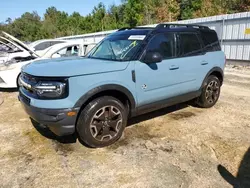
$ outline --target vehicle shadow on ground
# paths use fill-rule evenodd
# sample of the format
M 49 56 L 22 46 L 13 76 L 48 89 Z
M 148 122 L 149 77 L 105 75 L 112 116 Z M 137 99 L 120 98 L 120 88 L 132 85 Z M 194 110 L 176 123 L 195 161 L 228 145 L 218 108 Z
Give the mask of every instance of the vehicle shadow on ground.
M 181 104 L 175 105 L 152 112 L 138 116 L 129 120 L 127 126 L 131 126 L 137 124 L 141 122 L 162 116 L 170 113 L 176 111 L 180 110 L 189 106 L 187 103 L 183 103 Z M 76 143 L 77 139 L 77 134 L 66 136 L 60 137 L 56 135 L 47 128 L 46 127 L 41 125 L 35 121 L 31 119 L 31 121 L 35 129 L 43 136 L 49 139 L 55 140 L 61 143 L 66 144 Z M 80 142 L 83 144 L 85 143 Z
M 250 188 L 250 149 L 249 147 L 243 158 L 240 164 L 237 175 L 235 178 L 224 166 L 220 165 L 218 165 L 218 170 L 220 174 L 224 179 L 226 181 L 230 184 L 235 188 Z
M 43 136 L 49 139 L 58 141 L 59 142 L 65 144 L 69 144 L 76 143 L 77 139 L 77 136 L 75 135 L 62 136 L 60 137 L 56 135 L 52 132 L 46 127 L 41 125 L 37 122 L 32 119 L 30 119 L 32 124 L 33 124 L 34 128 Z
M 128 121 L 128 125 L 126 126 L 131 126 L 139 123 L 145 121 L 152 119 L 169 114 L 170 113 L 181 110 L 182 109 L 186 108 L 192 104 L 190 103 L 191 104 L 186 103 L 183 103 L 179 104 L 165 108 L 155 111 L 148 113 L 132 118 Z

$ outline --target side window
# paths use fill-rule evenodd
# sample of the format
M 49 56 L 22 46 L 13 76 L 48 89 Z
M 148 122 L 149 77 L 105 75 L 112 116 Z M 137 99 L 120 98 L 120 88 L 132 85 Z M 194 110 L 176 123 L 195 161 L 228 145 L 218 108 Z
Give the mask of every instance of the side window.
M 197 35 L 193 33 L 182 33 L 180 34 L 179 35 L 179 47 L 178 54 L 180 57 L 191 56 L 200 55 L 202 52 L 202 46 Z
M 201 36 L 205 46 L 205 50 L 208 52 L 217 51 L 221 51 L 221 48 L 220 43 L 217 36 L 216 32 L 212 31 L 201 31 Z
M 55 53 L 56 54 L 60 55 L 60 57 L 67 57 L 74 56 L 78 56 L 79 52 L 79 46 L 70 46 L 65 48 L 64 48 Z M 52 57 L 54 55 L 53 53 Z
M 49 47 L 50 47 L 50 42 L 43 42 L 39 44 L 34 47 L 36 51 L 43 50 Z
M 153 37 L 149 43 L 147 48 L 147 52 L 158 52 L 162 55 L 163 59 L 167 59 L 175 57 L 175 39 L 174 34 L 170 33 L 166 34 L 161 33 Z

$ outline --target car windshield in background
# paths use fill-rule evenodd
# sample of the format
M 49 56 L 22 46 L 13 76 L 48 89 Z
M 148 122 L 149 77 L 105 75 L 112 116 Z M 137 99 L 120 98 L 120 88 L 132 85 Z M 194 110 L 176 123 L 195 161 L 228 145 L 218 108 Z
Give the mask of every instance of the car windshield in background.
M 21 50 L 12 44 L 11 43 L 7 43 L 5 44 L 0 44 L 0 50 L 1 52 L 12 53 L 21 52 Z
M 109 37 L 105 39 L 90 52 L 88 57 L 91 58 L 102 59 L 118 61 L 128 61 L 132 59 L 139 48 L 142 42 L 142 40 L 146 37 L 143 35 L 124 35 L 118 36 L 120 35 L 117 36 Z

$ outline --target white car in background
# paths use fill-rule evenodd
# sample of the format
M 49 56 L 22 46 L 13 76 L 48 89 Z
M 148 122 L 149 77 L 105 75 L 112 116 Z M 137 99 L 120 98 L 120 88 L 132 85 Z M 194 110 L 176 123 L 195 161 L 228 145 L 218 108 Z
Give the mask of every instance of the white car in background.
M 0 53 L 0 64 L 9 60 L 15 57 L 28 57 L 30 56 L 30 52 L 34 53 L 39 56 L 43 56 L 46 51 L 52 46 L 56 44 L 64 43 L 69 42 L 65 40 L 53 39 L 49 39 L 39 40 L 34 42 L 27 45 L 23 43 L 22 44 L 22 45 L 15 43 L 13 46 L 13 42 L 15 41 L 19 43 L 20 41 L 12 36 L 5 32 L 1 32 L 0 41 L 0 47 L 3 46 L 5 46 L 5 50 L 8 51 L 8 54 L 6 54 Z M 29 51 L 26 50 L 28 47 Z M 25 47 L 22 46 L 25 45 Z M 2 51 L 1 48 L 0 51 Z
M 40 56 L 34 53 L 31 53 L 33 49 L 26 48 L 25 50 L 30 53 L 30 57 L 16 57 L 2 64 L 0 64 L 0 88 L 17 88 L 18 86 L 18 78 L 20 74 L 22 66 L 23 66 L 34 61 L 45 59 L 56 58 L 68 57 L 77 56 L 83 56 L 91 50 L 95 45 L 96 44 L 83 44 L 79 42 L 75 41 L 75 42 L 60 43 L 52 46 L 47 49 L 42 56 Z M 24 44 L 20 40 L 18 43 L 16 39 L 15 43 L 17 43 L 16 45 L 20 46 L 24 46 Z
M 51 39 L 43 39 L 45 40 L 40 40 L 33 42 L 28 45 L 30 49 L 31 49 L 37 53 L 35 54 L 38 54 L 40 56 L 44 55 L 44 54 L 47 50 L 50 47 L 57 44 L 69 42 L 65 40 Z

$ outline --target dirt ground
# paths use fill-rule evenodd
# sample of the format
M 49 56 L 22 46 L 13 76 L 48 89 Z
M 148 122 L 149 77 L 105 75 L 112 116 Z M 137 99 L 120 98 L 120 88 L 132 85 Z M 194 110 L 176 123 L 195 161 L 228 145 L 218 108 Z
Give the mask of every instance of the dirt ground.
M 130 126 L 126 128 L 123 138 L 115 144 L 109 147 L 101 149 L 89 149 L 81 145 L 78 141 L 74 144 L 74 139 L 66 138 L 56 140 L 45 138 L 34 128 L 30 120 L 22 109 L 17 97 L 17 92 L 0 92 L 0 170 L 0 187 L 79 187 L 96 188 L 100 187 L 115 188 L 148 188 L 155 188 L 159 187 L 168 188 L 222 188 L 233 187 L 228 183 L 236 184 L 250 178 L 250 150 L 248 150 L 250 141 L 250 69 L 239 67 L 226 67 L 225 82 L 222 89 L 221 97 L 217 105 L 210 109 L 200 109 L 183 104 L 141 116 L 130 121 Z

